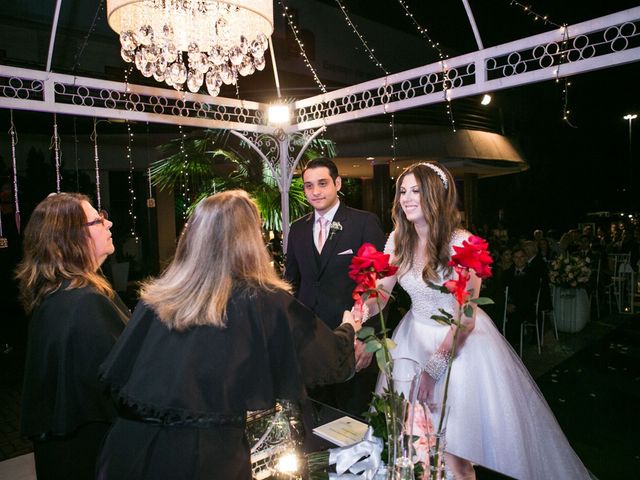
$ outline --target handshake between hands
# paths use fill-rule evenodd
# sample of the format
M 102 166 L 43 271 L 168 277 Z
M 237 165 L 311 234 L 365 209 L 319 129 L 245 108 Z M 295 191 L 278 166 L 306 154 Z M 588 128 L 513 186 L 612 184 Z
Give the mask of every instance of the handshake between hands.
M 362 324 L 368 319 L 368 309 L 365 304 L 360 306 L 355 306 L 349 311 L 345 311 L 343 315 L 342 324 L 347 323 L 351 325 L 356 333 L 362 328 Z M 365 344 L 356 338 L 354 344 L 356 360 L 356 372 L 357 372 L 369 366 L 373 357 L 373 352 L 365 352 Z

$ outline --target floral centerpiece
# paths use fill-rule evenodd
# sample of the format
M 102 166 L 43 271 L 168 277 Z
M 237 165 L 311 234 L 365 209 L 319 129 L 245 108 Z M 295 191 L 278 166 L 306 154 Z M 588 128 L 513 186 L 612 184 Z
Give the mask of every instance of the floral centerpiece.
M 577 288 L 586 287 L 589 282 L 591 275 L 591 267 L 589 259 L 578 256 L 565 253 L 559 256 L 550 263 L 549 270 L 549 280 L 552 285 L 563 288 Z

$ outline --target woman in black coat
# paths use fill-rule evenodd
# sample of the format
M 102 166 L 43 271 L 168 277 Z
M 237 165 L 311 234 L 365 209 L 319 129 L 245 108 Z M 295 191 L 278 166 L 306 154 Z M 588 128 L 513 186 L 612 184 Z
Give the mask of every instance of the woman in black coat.
M 341 325 L 334 332 L 289 294 L 290 286 L 277 276 L 262 240 L 258 210 L 245 191 L 223 192 L 207 198 L 198 205 L 180 237 L 175 257 L 162 276 L 143 286 L 141 299 L 130 322 L 103 367 L 103 377 L 120 404 L 120 416 L 108 436 L 101 455 L 98 479 L 102 480 L 211 479 L 251 479 L 250 450 L 244 431 L 246 412 L 273 408 L 277 399 L 297 401 L 305 398 L 305 387 L 344 381 L 352 376 L 355 368 L 354 335 L 361 325 L 346 311 Z
M 28 344 L 22 397 L 21 434 L 33 440 L 36 473 L 39 480 L 87 480 L 95 478 L 95 466 L 98 451 L 115 415 L 110 399 L 98 381 L 98 367 L 103 362 L 125 325 L 129 312 L 99 271 L 99 267 L 114 250 L 110 230 L 112 223 L 94 209 L 85 195 L 61 193 L 50 195 L 36 207 L 25 230 L 24 243 L 24 257 L 17 270 L 21 301 L 30 315 Z

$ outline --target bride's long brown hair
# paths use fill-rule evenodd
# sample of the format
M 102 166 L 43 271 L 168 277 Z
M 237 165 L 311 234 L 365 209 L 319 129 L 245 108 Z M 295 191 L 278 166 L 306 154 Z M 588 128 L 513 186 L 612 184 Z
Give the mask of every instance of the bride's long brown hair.
M 415 164 L 405 169 L 396 182 L 396 189 L 392 213 L 395 230 L 394 242 L 395 246 L 394 256 L 402 274 L 412 268 L 418 242 L 418 237 L 413 224 L 406 217 L 400 204 L 400 189 L 402 182 L 407 175 L 413 174 L 420 189 L 420 206 L 428 227 L 428 232 L 425 255 L 426 263 L 422 274 L 424 281 L 437 279 L 437 272 L 439 268 L 446 268 L 450 259 L 450 242 L 454 230 L 460 226 L 460 215 L 457 205 L 457 193 L 454 179 L 450 172 L 438 163 L 432 162 L 434 166 L 441 171 L 445 178 L 441 178 L 435 169 L 424 163 Z

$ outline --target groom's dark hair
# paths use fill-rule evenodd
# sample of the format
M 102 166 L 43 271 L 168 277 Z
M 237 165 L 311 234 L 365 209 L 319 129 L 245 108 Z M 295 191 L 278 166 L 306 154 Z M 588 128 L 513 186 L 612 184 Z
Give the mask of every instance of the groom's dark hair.
M 329 173 L 335 183 L 336 180 L 339 175 L 337 167 L 335 163 L 330 159 L 326 157 L 317 157 L 308 162 L 302 172 L 302 176 L 304 179 L 304 174 L 307 170 L 317 168 L 326 167 L 329 171 Z

